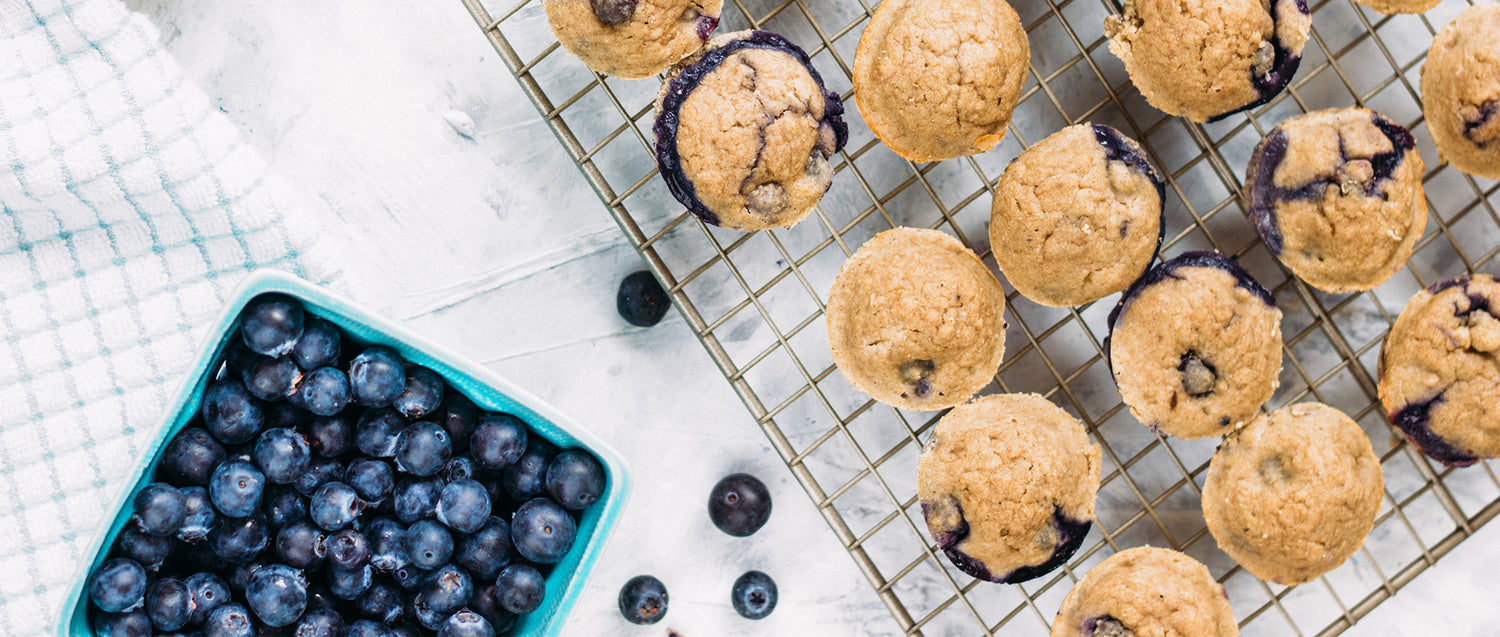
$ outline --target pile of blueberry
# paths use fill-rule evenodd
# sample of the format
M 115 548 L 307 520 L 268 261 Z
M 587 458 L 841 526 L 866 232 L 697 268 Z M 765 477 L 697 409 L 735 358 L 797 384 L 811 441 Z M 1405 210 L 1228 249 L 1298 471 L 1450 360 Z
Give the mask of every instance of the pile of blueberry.
M 95 630 L 102 637 L 199 634 L 209 637 L 268 635 L 377 637 L 436 633 L 445 637 L 486 637 L 509 629 L 518 615 L 536 610 L 543 601 L 546 574 L 572 547 L 578 530 L 575 516 L 602 496 L 606 478 L 600 462 L 585 450 L 556 450 L 511 414 L 483 412 L 431 370 L 406 363 L 394 350 L 380 346 L 360 347 L 330 322 L 307 314 L 297 301 L 277 294 L 257 297 L 243 312 L 240 339 L 232 339 L 217 375 L 204 392 L 200 416 L 167 445 L 153 481 L 135 496 L 133 517 L 87 585 Z

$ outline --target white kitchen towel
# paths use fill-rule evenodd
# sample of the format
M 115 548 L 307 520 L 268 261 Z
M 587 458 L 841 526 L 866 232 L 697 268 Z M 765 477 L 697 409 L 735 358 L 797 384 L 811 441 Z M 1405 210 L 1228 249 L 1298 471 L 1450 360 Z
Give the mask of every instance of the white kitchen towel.
M 339 285 L 339 275 L 312 232 L 299 228 L 294 201 L 206 96 L 191 86 L 160 46 L 156 28 L 117 0 L 0 0 L 0 331 L 0 636 L 51 633 L 90 541 L 110 518 L 109 508 L 160 422 L 164 407 L 207 335 L 203 332 L 241 276 L 257 267 L 282 267 L 321 283 Z

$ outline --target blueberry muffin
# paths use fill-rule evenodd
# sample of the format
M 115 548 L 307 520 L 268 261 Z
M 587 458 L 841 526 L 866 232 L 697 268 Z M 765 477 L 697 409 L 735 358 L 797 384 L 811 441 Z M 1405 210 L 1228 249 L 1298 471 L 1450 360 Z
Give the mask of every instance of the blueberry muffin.
M 992 252 L 1002 272 L 1021 294 L 1038 303 L 1050 306 L 1081 305 L 1127 288 L 1145 270 L 1155 256 L 1163 236 L 1164 182 L 1135 142 L 1107 125 L 1086 123 L 1067 127 L 1027 149 L 1006 168 L 997 185 L 989 230 Z
M 1099 480 L 1101 451 L 1090 441 L 1083 425 L 1065 411 L 1036 394 L 1005 394 L 984 397 L 954 409 L 941 419 L 921 455 L 918 468 L 918 496 L 930 535 L 955 566 L 964 572 L 984 581 L 1018 583 L 1044 575 L 1066 562 L 1081 545 L 1095 519 L 1094 506 Z
M 545 0 L 544 7 L 550 26 L 562 47 L 572 53 L 597 72 L 623 78 L 644 78 L 661 72 L 700 48 L 718 25 L 723 0 Z
M 934 161 L 987 151 L 997 145 L 1004 136 L 1028 72 L 1029 42 L 1016 12 L 1003 0 L 886 0 L 878 6 L 859 42 L 852 73 L 860 113 L 874 134 L 900 156 L 916 161 Z
M 1438 5 L 1441 0 L 1354 0 L 1357 2 L 1385 14 L 1395 14 L 1399 13 L 1410 14 L 1423 13 Z
M 1287 119 L 1271 130 L 1252 152 L 1246 182 L 1250 202 L 1249 215 L 1268 248 L 1298 277 L 1321 290 L 1338 293 L 1372 289 L 1385 281 L 1405 264 L 1426 226 L 1426 208 L 1422 179 L 1425 168 L 1409 131 L 1376 112 L 1359 108 L 1321 110 Z
M 1228 436 L 1212 458 L 1203 491 L 1202 503 L 1207 526 L 1220 548 L 1258 578 L 1287 586 L 1305 583 L 1339 566 L 1362 545 L 1380 508 L 1383 494 L 1382 469 L 1370 442 L 1358 424 L 1337 409 L 1318 403 L 1299 403 L 1260 416 Z
M 1251 419 L 1275 391 L 1281 363 L 1280 310 L 1275 307 L 1273 296 L 1232 260 L 1214 251 L 1193 251 L 1156 265 L 1129 288 L 1109 316 L 1110 334 L 1104 347 L 1122 398 L 1136 418 L 1156 432 L 1189 439 L 1223 435 Z
M 1090 570 L 1065 599 L 1053 624 L 1052 637 L 1237 637 L 1238 630 L 1226 592 L 1203 564 L 1177 551 L 1151 547 L 1136 547 L 1114 554 Z
M 1222 2 L 1178 2 L 1174 0 L 1124 0 L 1122 14 L 1105 19 L 1105 33 L 1110 39 L 1109 50 L 1122 60 L 1134 84 L 1151 105 L 1167 113 L 1199 122 L 1212 121 L 1268 102 L 1289 84 L 1299 65 L 1303 47 L 1308 39 L 1311 17 L 1305 0 L 1226 0 Z
M 839 95 L 828 91 L 804 51 L 778 34 L 761 31 L 743 31 L 716 36 L 703 50 L 673 68 L 656 101 L 655 154 L 661 174 L 675 198 L 706 223 L 742 231 L 791 226 L 807 216 L 832 184 L 833 168 L 827 159 L 843 147 L 849 135 Z
M 826 313 L 828 335 L 833 361 L 852 385 L 880 402 L 904 409 L 927 411 L 944 409 L 965 402 L 991 381 L 1003 357 L 1006 324 L 1003 316 L 1005 300 L 1003 289 L 988 268 L 960 241 L 940 231 L 897 227 L 870 238 L 840 269 L 828 298 Z
M 1383 343 L 1379 361 L 1378 395 L 1391 423 L 1426 455 L 1451 467 L 1472 465 L 1481 458 L 1500 458 L 1500 350 L 1500 283 L 1486 274 L 1465 275 L 1442 281 L 1415 295 L 1400 314 Z
M 1424 117 L 1440 155 L 1457 169 L 1486 179 L 1500 180 L 1500 117 L 1496 114 L 1500 107 L 1500 5 L 1488 4 L 1468 8 L 1445 26 L 1434 39 L 1421 72 L 1421 86 Z

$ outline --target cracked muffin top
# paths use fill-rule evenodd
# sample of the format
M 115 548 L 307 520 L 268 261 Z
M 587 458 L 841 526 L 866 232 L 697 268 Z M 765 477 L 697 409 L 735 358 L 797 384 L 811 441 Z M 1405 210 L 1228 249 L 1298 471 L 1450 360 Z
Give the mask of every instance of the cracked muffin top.
M 1072 590 L 1060 608 L 1051 633 L 1052 637 L 1237 637 L 1238 630 L 1225 589 L 1213 577 L 1205 565 L 1182 553 L 1168 549 L 1143 546 L 1120 551 L 1092 568 Z
M 1470 7 L 1444 26 L 1434 40 L 1421 71 L 1421 91 L 1424 117 L 1440 155 L 1460 171 L 1493 180 L 1500 180 L 1500 86 L 1500 5 L 1489 4 Z
M 643 78 L 662 72 L 703 45 L 718 24 L 723 0 L 545 0 L 544 7 L 550 27 L 562 47 L 581 59 L 590 68 L 603 74 L 626 78 Z
M 740 231 L 792 226 L 808 215 L 832 183 L 833 168 L 828 160 L 847 141 L 847 127 L 842 120 L 843 106 L 837 94 L 827 91 L 805 52 L 778 34 L 760 31 L 744 31 L 716 36 L 705 49 L 674 67 L 657 100 L 655 125 L 656 157 L 660 171 L 673 195 L 704 222 Z
M 853 80 L 860 113 L 874 134 L 900 156 L 916 161 L 936 161 L 990 150 L 1003 138 L 1028 73 L 1030 43 L 1016 13 L 1004 0 L 887 0 L 880 4 L 860 39 L 853 68 Z

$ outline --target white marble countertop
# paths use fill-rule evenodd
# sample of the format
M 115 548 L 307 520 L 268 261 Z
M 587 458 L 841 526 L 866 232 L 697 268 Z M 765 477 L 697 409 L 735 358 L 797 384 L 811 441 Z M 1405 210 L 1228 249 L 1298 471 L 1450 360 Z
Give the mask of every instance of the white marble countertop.
M 678 315 L 653 329 L 632 328 L 614 313 L 617 281 L 642 263 L 457 0 L 307 3 L 282 0 L 192 4 L 178 0 L 127 0 L 159 26 L 167 49 L 279 174 L 303 191 L 327 237 L 351 258 L 344 265 L 356 300 L 500 372 L 583 422 L 625 455 L 633 470 L 636 491 L 568 630 L 571 635 L 664 634 L 669 627 L 684 635 L 897 634 L 897 626 Z M 1500 567 L 1500 526 L 1491 524 L 1348 633 L 1355 635 L 1492 635 L 1500 615 L 1488 582 Z M 768 527 L 746 540 L 715 531 L 706 517 L 707 492 L 719 476 L 748 470 L 768 482 L 777 506 Z M 623 581 L 641 572 L 659 576 L 671 590 L 671 609 L 664 623 L 637 628 L 621 620 L 614 603 Z M 733 579 L 749 568 L 767 571 L 780 585 L 781 603 L 769 619 L 754 623 L 735 617 L 727 599 Z M 470 115 L 480 133 L 475 140 L 457 135 L 441 115 L 451 109 Z

